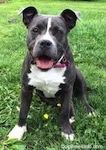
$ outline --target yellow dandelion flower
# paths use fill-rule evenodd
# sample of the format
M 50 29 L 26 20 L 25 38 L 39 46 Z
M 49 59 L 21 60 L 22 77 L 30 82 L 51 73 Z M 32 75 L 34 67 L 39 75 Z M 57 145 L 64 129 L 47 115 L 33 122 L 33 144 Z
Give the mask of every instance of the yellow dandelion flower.
M 49 117 L 49 115 L 47 113 L 42 116 L 46 119 L 50 118 Z
M 61 104 L 59 103 L 56 105 L 59 107 L 61 107 Z

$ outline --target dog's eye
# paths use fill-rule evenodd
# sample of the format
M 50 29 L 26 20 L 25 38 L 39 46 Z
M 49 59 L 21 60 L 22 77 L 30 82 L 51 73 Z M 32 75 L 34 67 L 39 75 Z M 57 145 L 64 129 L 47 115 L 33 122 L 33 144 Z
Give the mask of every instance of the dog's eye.
M 62 32 L 62 31 L 58 29 L 57 32 L 59 34 L 63 33 Z
M 63 34 L 63 30 L 60 28 L 56 26 L 56 27 L 53 28 L 53 35 L 56 36 L 61 36 Z
M 38 33 L 38 28 L 34 28 L 31 30 L 35 33 Z

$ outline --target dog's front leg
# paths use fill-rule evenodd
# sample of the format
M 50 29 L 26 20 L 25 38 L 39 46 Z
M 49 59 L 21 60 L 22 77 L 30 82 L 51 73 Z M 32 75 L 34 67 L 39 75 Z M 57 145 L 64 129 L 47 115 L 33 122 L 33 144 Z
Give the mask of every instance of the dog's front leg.
M 71 87 L 69 88 L 68 89 L 63 91 L 62 93 L 61 102 L 62 106 L 61 107 L 61 125 L 62 135 L 66 137 L 66 139 L 70 139 L 68 140 L 72 141 L 74 140 L 74 134 L 69 121 L 71 115 L 71 117 L 73 116 L 74 118 L 74 110 L 73 106 L 72 99 L 73 88 Z
M 21 90 L 21 102 L 20 111 L 18 125 L 17 125 L 10 131 L 9 136 L 8 134 L 9 139 L 13 139 L 14 138 L 19 140 L 22 139 L 23 135 L 26 131 L 26 121 L 30 106 L 32 98 L 33 88 L 29 86 L 25 87 L 27 86 L 23 86 Z

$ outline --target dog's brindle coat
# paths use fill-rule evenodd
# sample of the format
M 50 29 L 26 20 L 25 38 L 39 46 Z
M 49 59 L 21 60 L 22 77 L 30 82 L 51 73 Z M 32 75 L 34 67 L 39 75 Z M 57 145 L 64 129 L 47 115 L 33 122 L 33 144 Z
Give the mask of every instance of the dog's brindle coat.
M 86 84 L 84 78 L 80 72 L 75 66 L 73 56 L 70 49 L 68 44 L 67 35 L 72 28 L 76 25 L 76 21 L 78 18 L 76 13 L 71 10 L 67 9 L 62 12 L 60 16 L 56 16 L 42 15 L 38 14 L 37 8 L 31 7 L 27 7 L 22 11 L 23 17 L 23 21 L 25 25 L 28 29 L 27 44 L 28 48 L 28 52 L 23 64 L 22 75 L 21 101 L 21 103 L 18 126 L 17 124 L 9 134 L 9 138 L 16 138 L 21 139 L 23 135 L 26 130 L 26 121 L 31 102 L 34 88 L 35 88 L 37 93 L 41 99 L 47 103 L 54 104 L 52 105 L 57 105 L 57 103 L 61 103 L 61 130 L 63 135 L 68 139 L 73 140 L 74 138 L 74 134 L 72 129 L 70 123 L 74 121 L 74 116 L 75 116 L 72 99 L 73 90 L 76 90 L 79 94 L 86 108 L 88 114 L 92 114 L 92 109 L 87 100 L 86 95 Z

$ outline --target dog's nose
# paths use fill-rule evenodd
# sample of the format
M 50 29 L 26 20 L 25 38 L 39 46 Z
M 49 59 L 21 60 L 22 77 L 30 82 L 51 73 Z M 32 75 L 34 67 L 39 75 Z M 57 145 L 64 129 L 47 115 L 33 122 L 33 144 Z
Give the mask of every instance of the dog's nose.
M 51 41 L 47 40 L 42 40 L 40 43 L 40 48 L 46 48 L 46 49 L 51 47 L 52 44 Z

